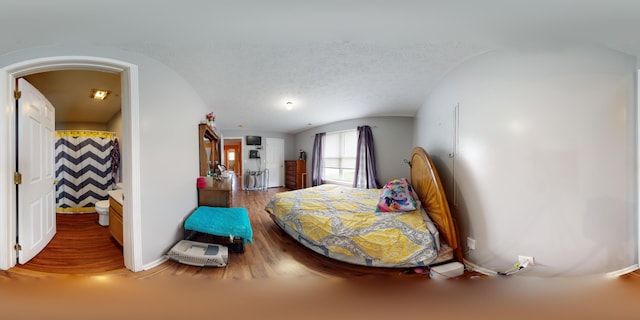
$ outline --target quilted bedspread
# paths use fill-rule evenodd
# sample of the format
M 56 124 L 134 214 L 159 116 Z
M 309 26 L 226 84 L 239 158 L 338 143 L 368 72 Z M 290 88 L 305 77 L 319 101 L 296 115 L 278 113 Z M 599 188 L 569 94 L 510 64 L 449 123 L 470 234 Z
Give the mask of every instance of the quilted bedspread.
M 322 185 L 315 187 L 286 192 L 276 193 L 264 209 L 274 217 L 277 224 L 302 244 L 319 253 L 338 260 L 361 265 L 385 267 L 407 267 L 428 265 L 438 257 L 434 239 L 427 228 L 420 209 L 408 212 L 375 212 L 380 190 L 374 189 L 360 189 L 331 185 Z

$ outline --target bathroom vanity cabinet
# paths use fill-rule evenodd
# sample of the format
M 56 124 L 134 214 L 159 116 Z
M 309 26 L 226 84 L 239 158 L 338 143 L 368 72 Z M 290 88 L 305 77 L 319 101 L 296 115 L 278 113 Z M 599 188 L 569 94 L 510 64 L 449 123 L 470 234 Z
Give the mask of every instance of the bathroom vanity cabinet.
M 109 202 L 110 200 L 109 213 L 109 230 L 113 238 L 121 245 L 123 245 L 123 213 L 122 215 L 123 209 L 122 204 L 116 200 L 110 195 Z
M 231 207 L 232 203 L 232 190 L 234 177 L 225 178 L 221 182 L 211 177 L 204 177 L 206 182 L 206 188 L 198 188 L 198 206 L 221 207 Z

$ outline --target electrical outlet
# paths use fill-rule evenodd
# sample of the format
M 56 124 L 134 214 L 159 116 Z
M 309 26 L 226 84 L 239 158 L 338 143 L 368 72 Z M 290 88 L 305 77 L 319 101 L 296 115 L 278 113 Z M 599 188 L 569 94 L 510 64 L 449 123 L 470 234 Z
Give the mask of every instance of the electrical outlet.
M 476 240 L 470 237 L 467 237 L 467 245 L 470 251 L 471 250 L 475 250 L 476 248 Z
M 534 257 L 530 256 L 518 256 L 518 261 L 519 265 L 526 268 L 535 264 Z

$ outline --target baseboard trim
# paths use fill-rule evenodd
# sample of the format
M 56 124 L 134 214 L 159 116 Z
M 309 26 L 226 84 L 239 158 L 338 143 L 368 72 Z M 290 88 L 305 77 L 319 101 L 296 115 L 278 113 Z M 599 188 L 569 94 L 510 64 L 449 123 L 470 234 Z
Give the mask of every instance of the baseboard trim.
M 634 264 L 634 265 L 618 270 L 610 272 L 604 274 L 604 277 L 608 279 L 615 278 L 622 276 L 640 269 L 640 264 Z M 464 258 L 464 263 L 468 270 L 470 270 L 481 273 L 488 276 L 497 276 L 497 272 L 486 268 L 481 267 L 465 259 Z
M 143 270 L 148 270 L 156 267 L 160 265 L 168 260 L 168 258 L 163 256 L 163 257 L 160 258 L 148 264 L 143 265 Z
M 633 265 L 616 271 L 609 272 L 605 274 L 605 278 L 614 278 L 633 272 L 640 269 L 640 267 L 637 263 Z
M 481 267 L 463 258 L 463 262 L 468 269 L 477 272 L 481 273 L 488 276 L 497 276 L 498 274 L 497 272 L 483 267 Z

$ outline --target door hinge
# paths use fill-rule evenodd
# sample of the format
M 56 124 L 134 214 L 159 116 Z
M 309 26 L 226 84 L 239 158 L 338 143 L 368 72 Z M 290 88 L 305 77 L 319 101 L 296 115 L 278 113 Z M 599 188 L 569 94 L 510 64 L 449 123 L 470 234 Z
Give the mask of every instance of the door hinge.
M 14 97 L 17 101 L 18 100 L 21 98 L 21 91 L 20 91 L 16 89 L 14 92 Z
M 22 246 L 18 243 L 16 243 L 14 247 L 14 248 L 16 251 L 20 251 L 22 250 Z
M 19 185 L 22 183 L 22 176 L 20 172 L 15 172 L 14 175 L 14 184 Z

